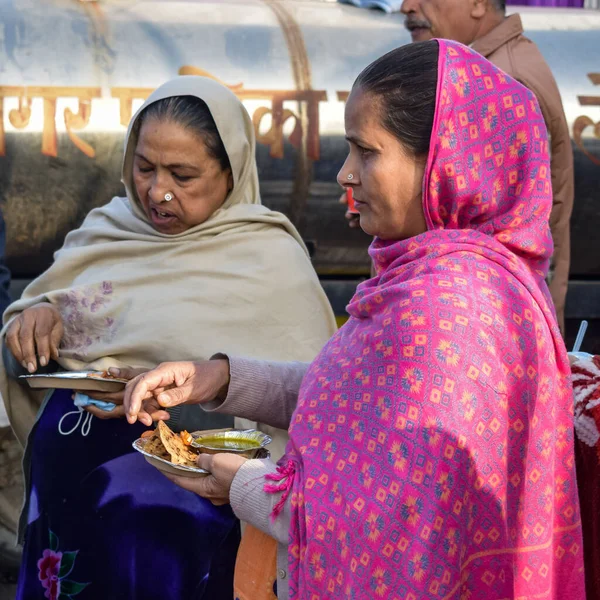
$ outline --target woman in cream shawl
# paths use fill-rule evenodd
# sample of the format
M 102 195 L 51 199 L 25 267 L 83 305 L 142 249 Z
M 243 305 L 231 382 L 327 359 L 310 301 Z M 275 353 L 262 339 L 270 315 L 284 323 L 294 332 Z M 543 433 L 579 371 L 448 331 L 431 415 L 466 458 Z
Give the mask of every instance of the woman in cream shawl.
M 4 364 L 0 371 L 0 390 L 13 428 L 24 446 L 27 499 L 21 522 L 25 543 L 18 598 L 74 596 L 86 588 L 87 597 L 141 599 L 196 598 L 231 598 L 232 567 L 240 533 L 229 506 L 219 508 L 171 484 L 131 450 L 131 443 L 143 430 L 130 427 L 120 418 L 97 419 L 98 408 L 74 407 L 70 391 L 34 392 L 15 381 L 15 375 L 43 367 L 39 342 L 34 360 L 17 351 L 32 310 L 49 310 L 65 330 L 53 355 L 62 369 L 150 368 L 161 362 L 211 356 L 216 349 L 257 358 L 306 361 L 312 359 L 336 328 L 333 315 L 297 231 L 285 217 L 260 205 L 253 127 L 249 116 L 234 94 L 214 80 L 190 76 L 177 78 L 156 90 L 133 118 L 127 136 L 122 176 L 128 195 L 91 212 L 79 229 L 69 234 L 52 267 L 30 285 L 4 316 Z M 226 151 L 226 167 L 216 159 L 212 142 L 167 116 L 144 119 L 144 110 L 153 104 L 183 97 L 201 99 Z M 190 429 L 203 425 L 200 409 L 172 417 L 170 425 Z M 284 447 L 283 432 L 275 442 L 274 455 Z M 219 185 L 201 185 L 213 172 Z M 102 416 L 119 416 L 119 408 Z

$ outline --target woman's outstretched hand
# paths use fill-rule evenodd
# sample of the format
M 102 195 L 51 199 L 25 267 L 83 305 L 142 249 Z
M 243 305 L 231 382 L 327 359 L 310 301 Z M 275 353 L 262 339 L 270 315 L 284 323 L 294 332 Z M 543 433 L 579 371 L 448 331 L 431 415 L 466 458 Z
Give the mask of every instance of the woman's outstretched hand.
M 132 424 L 138 420 L 148 426 L 154 421 L 168 418 L 168 414 L 164 409 L 183 404 L 201 404 L 226 396 L 229 383 L 229 360 L 225 359 L 197 362 L 178 362 L 164 363 L 132 380 L 126 386 L 123 405 L 127 421 Z
M 125 392 L 125 388 L 117 392 L 109 392 L 89 391 L 85 394 L 90 398 L 115 404 L 117 406 L 111 411 L 107 411 L 92 405 L 85 407 L 86 411 L 103 420 L 121 418 L 125 416 L 125 413 L 123 404 Z M 128 368 L 124 367 L 120 368 L 112 367 L 108 369 L 109 374 L 117 378 L 129 380 L 129 381 L 149 370 L 145 368 Z

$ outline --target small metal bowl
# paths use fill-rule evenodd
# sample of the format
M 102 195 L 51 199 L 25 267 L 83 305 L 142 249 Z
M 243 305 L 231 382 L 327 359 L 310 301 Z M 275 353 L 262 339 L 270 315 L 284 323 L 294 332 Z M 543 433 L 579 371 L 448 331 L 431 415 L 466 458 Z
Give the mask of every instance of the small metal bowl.
M 191 446 L 198 449 L 202 453 L 214 454 L 221 453 L 233 453 L 238 454 L 247 458 L 256 458 L 265 454 L 265 447 L 272 442 L 272 438 L 264 433 L 257 430 L 233 430 L 209 433 L 201 432 L 196 432 L 192 433 L 192 441 Z

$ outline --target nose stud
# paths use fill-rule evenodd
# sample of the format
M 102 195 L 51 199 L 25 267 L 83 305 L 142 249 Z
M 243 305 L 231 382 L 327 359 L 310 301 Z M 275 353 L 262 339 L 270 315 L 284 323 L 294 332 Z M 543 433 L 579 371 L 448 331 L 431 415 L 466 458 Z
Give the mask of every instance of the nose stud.
M 169 202 L 173 199 L 173 195 L 171 193 L 167 192 L 164 197 L 164 200 L 167 202 Z
M 348 173 L 347 180 L 349 181 L 353 180 L 354 176 L 354 175 L 350 173 L 349 175 Z

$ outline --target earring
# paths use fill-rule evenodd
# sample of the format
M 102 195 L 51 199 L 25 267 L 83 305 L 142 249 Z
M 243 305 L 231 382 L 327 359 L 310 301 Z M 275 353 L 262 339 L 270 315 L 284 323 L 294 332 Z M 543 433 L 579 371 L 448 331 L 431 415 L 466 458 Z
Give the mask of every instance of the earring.
M 351 179 L 352 181 L 354 177 L 353 174 L 349 174 L 347 177 L 347 180 L 351 181 Z
M 171 193 L 167 192 L 164 197 L 164 200 L 167 202 L 169 202 L 173 199 L 173 195 Z

